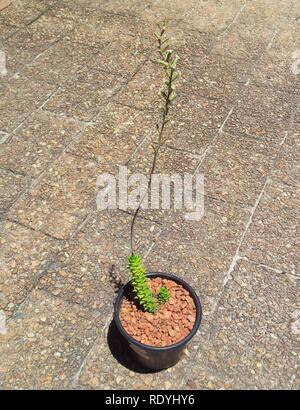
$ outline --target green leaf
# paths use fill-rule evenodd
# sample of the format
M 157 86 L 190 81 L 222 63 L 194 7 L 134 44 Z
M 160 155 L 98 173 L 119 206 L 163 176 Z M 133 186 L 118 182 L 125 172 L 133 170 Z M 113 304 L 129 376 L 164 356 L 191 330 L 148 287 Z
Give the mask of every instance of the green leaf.
M 166 67 L 168 67 L 168 63 L 162 60 L 157 60 L 158 63 Z

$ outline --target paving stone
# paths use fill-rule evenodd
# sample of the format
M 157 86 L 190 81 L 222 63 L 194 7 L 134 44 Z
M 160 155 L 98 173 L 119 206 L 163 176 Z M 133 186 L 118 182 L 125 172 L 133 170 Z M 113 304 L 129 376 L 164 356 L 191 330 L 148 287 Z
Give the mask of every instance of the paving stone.
M 199 96 L 196 89 L 191 93 L 185 93 L 183 88 L 178 87 L 178 97 L 170 111 L 170 116 L 174 122 L 174 124 L 180 124 L 183 122 L 189 124 L 189 127 L 197 127 L 202 126 L 215 132 L 220 129 L 228 115 L 232 105 L 226 101 L 209 99 Z
M 142 32 L 144 36 L 144 42 L 146 42 L 148 36 L 148 42 L 150 33 L 148 30 L 146 22 L 137 15 L 131 12 L 109 12 L 101 11 L 98 15 L 94 15 L 87 20 L 82 22 L 82 24 L 77 25 L 72 33 L 69 37 L 74 43 L 82 43 L 97 47 L 102 47 L 108 42 L 121 35 L 139 36 Z M 154 28 L 151 27 L 152 36 Z M 153 36 L 150 41 L 153 43 Z
M 29 0 L 16 0 L 12 1 L 10 5 L 1 11 L 1 16 L 9 23 L 17 26 L 21 26 L 25 24 L 28 24 L 33 21 L 40 16 L 40 15 L 46 8 L 47 3 L 52 3 L 53 1 L 49 2 L 43 1 L 44 2 Z
M 121 34 L 117 38 L 113 38 L 111 42 L 101 49 L 90 61 L 88 65 L 94 69 L 114 74 L 118 76 L 122 76 L 129 79 L 133 76 L 142 64 L 146 61 L 149 51 L 143 41 L 140 37 L 134 37 L 130 35 L 125 35 Z
M 99 172 L 107 171 L 107 168 L 102 168 L 93 161 L 73 156 L 69 154 L 63 154 L 48 168 L 47 173 L 41 178 L 36 186 L 23 198 L 17 202 L 10 212 L 10 217 L 32 228 L 41 230 L 46 233 L 60 239 L 68 238 L 72 234 L 76 228 L 96 206 L 96 196 L 97 192 L 96 181 Z
M 107 104 L 96 118 L 95 124 L 86 127 L 80 138 L 70 145 L 68 151 L 86 158 L 101 159 L 119 165 L 125 164 L 126 162 L 149 133 L 153 132 L 154 127 L 153 118 L 150 114 L 146 114 L 132 108 L 112 103 Z
M 67 379 L 75 375 L 97 336 L 106 319 L 97 313 L 73 304 L 69 304 L 58 298 L 54 298 L 41 291 L 34 290 L 15 316 L 7 324 L 7 334 L 1 337 L 1 359 L 0 363 L 1 387 L 5 389 L 57 389 L 62 387 Z
M 194 5 L 193 0 L 187 0 L 183 2 L 179 0 L 167 0 L 163 2 L 156 2 L 158 1 L 150 2 L 151 1 L 145 2 L 142 15 L 146 19 L 152 21 L 156 24 L 160 21 L 162 21 L 165 19 L 172 21 L 177 18 L 184 17 L 185 14 L 189 14 L 189 12 Z M 136 11 L 136 6 L 134 3 L 133 9 Z
M 89 16 L 99 12 L 99 6 L 103 3 L 98 0 L 90 0 L 88 3 L 84 0 L 79 0 L 75 2 L 71 0 L 64 0 L 63 2 L 61 1 L 56 2 L 53 7 L 49 10 L 49 14 L 59 18 L 70 20 L 74 20 L 81 23 L 86 20 L 88 20 Z
M 155 173 L 164 174 L 171 176 L 175 173 L 182 175 L 186 173 L 194 174 L 199 161 L 198 156 L 187 152 L 187 153 L 163 146 L 157 158 Z M 128 163 L 128 166 L 130 173 L 141 173 L 148 176 L 150 173 L 152 165 L 154 152 L 148 138 L 142 145 L 136 154 L 132 157 Z
M 9 24 L 0 14 L 0 40 L 4 40 L 11 35 L 17 30 L 17 27 L 11 24 Z
M 278 157 L 274 168 L 272 171 L 272 177 L 280 181 L 299 187 L 300 183 L 300 170 L 299 166 L 300 162 L 299 151 L 300 138 L 299 133 L 293 133 L 288 136 L 283 145 L 280 153 Z
M 295 274 L 299 274 L 299 253 L 297 249 L 298 240 L 297 237 L 297 221 L 299 218 L 299 188 L 281 183 L 276 181 L 272 181 L 267 185 L 266 189 L 252 220 L 252 223 L 244 239 L 241 249 L 242 254 L 254 260 L 272 267 L 276 269 Z
M 139 71 L 127 85 L 118 93 L 114 99 L 117 102 L 123 104 L 142 110 L 146 109 L 149 110 L 154 106 L 159 103 L 159 94 L 161 79 L 161 73 L 158 64 L 151 62 L 147 62 Z
M 286 93 L 271 89 L 266 89 L 263 87 L 259 87 L 250 84 L 247 88 L 245 95 L 240 100 L 237 107 L 237 111 L 249 116 L 254 116 L 262 120 L 267 116 L 269 117 L 269 121 L 273 122 L 280 119 L 280 121 L 288 124 L 291 119 L 292 114 L 295 110 L 297 106 L 297 101 L 290 95 Z
M 179 215 L 175 213 L 168 221 L 156 243 L 147 257 L 146 262 L 147 268 L 152 271 L 158 271 L 169 272 L 188 279 L 202 294 L 215 297 L 222 291 L 225 274 L 229 268 L 248 221 L 250 212 L 247 208 L 241 208 L 210 199 L 205 197 L 204 208 L 204 216 L 198 221 L 188 221 L 184 219 L 185 210 L 181 211 Z
M 81 126 L 73 120 L 70 119 L 57 117 L 44 111 L 40 110 L 32 115 L 25 121 L 8 142 L 3 144 L 0 153 L 0 166 L 32 177 L 36 177 L 47 168 L 55 157 L 61 153 L 68 141 L 81 130 Z
M 127 269 L 127 258 L 130 253 L 130 227 L 132 216 L 118 210 L 98 210 L 88 221 L 76 236 L 62 249 L 55 263 L 42 278 L 38 287 L 54 295 L 64 299 L 101 312 L 107 318 L 111 312 L 116 294 L 122 284 L 127 283 L 130 279 Z M 134 232 L 134 241 L 137 251 L 142 255 L 146 253 L 160 232 L 160 226 L 156 223 L 138 218 Z
M 259 194 L 271 169 L 273 162 L 278 151 L 272 144 L 265 142 L 240 136 L 237 136 L 224 133 L 218 136 L 215 143 L 208 154 L 207 154 L 197 172 L 204 174 L 205 180 L 205 193 L 214 197 L 234 203 L 240 203 L 250 205 L 254 205 Z
M 216 329 L 209 344 L 201 346 L 199 353 L 199 365 L 211 369 L 211 371 L 222 372 L 228 377 L 236 381 L 245 388 L 256 389 L 275 389 L 290 388 L 292 377 L 296 374 L 297 359 L 299 352 L 299 335 L 294 334 L 291 330 L 291 316 L 297 307 L 298 299 L 298 285 L 295 280 L 288 276 L 280 274 L 249 262 L 242 260 L 237 263 L 232 274 L 233 280 L 229 282 L 218 308 L 215 324 Z
M 299 75 L 293 73 L 293 68 L 297 70 L 297 57 L 293 58 L 293 53 L 297 50 L 300 38 L 298 32 L 298 30 L 293 27 L 288 27 L 285 25 L 283 29 L 278 32 L 273 41 L 271 46 L 264 55 L 254 72 L 253 78 L 253 82 L 261 86 L 270 87 L 293 94 L 299 94 L 300 85 L 299 80 Z
M 215 0 L 207 2 L 200 2 L 194 3 L 193 7 L 191 11 L 188 16 L 188 19 L 190 26 L 202 32 L 218 35 L 222 34 L 229 26 L 233 21 L 235 17 L 241 8 L 244 2 L 239 0 L 235 0 L 230 2 L 225 5 L 218 2 L 218 0 Z
M 29 293 L 35 285 L 44 268 L 48 264 L 55 253 L 59 251 L 60 247 L 60 243 L 51 238 L 40 233 L 9 221 L 3 221 L 0 227 L 0 235 L 1 251 L 0 264 L 1 268 L 0 291 L 0 307 L 9 317 L 17 309 L 19 304 L 25 300 Z
M 0 129 L 5 132 L 9 132 L 15 130 L 32 112 L 46 101 L 55 90 L 55 86 L 50 85 L 46 83 L 23 77 L 18 77 L 20 78 L 14 79 L 7 83 L 4 83 L 2 89 L 0 87 L 0 108 L 1 112 L 0 125 Z
M 225 124 L 223 128 L 224 132 L 233 134 L 238 133 L 242 135 L 253 137 L 263 141 L 271 141 L 275 146 L 281 144 L 291 126 L 289 121 L 282 120 L 281 117 L 265 115 L 253 116 L 255 115 L 247 115 L 247 109 L 243 108 L 235 107 Z
M 196 121 L 190 122 L 189 118 L 186 121 L 185 118 L 179 119 L 171 121 L 166 129 L 165 135 L 168 135 L 168 139 L 167 146 L 175 149 L 185 151 L 199 156 L 203 155 L 206 150 L 212 143 L 218 132 L 205 127 L 198 125 Z
M 9 208 L 25 190 L 29 187 L 30 183 L 30 179 L 26 178 L 24 175 L 15 173 L 8 169 L 0 169 L 0 214 L 6 212 Z
M 238 17 L 238 23 L 245 25 L 251 25 L 264 26 L 272 29 L 276 28 L 276 24 L 280 23 L 283 17 L 286 10 L 291 5 L 287 5 L 284 0 L 280 0 L 276 3 L 271 0 L 255 0 L 250 2 L 246 2 L 245 6 Z
M 143 12 L 145 8 L 148 8 L 152 6 L 153 0 L 146 0 L 142 3 L 138 0 L 115 0 L 113 3 L 109 1 L 107 1 L 101 2 L 100 7 L 101 10 L 111 12 L 130 12 L 134 11 L 135 13 L 139 12 Z
M 94 70 L 84 67 L 77 72 L 74 77 L 68 79 L 63 86 L 47 103 L 44 108 L 45 109 L 59 114 L 63 114 L 71 117 L 75 117 L 81 120 L 88 121 L 92 120 L 100 111 L 102 106 L 106 104 L 111 96 L 119 90 L 124 81 L 112 75 Z
M 183 384 L 182 388 L 190 390 L 237 390 L 242 389 L 237 382 L 232 381 L 223 375 L 215 375 L 214 373 L 210 373 L 207 369 L 202 369 L 197 366 L 192 365 L 190 369 L 188 374 L 187 381 Z M 199 360 L 200 353 L 195 359 Z
M 192 88 L 199 95 L 210 98 L 221 99 L 231 102 L 235 102 L 238 98 L 240 94 L 244 89 L 243 85 L 246 83 L 255 67 L 251 64 L 246 62 L 242 64 L 237 60 L 233 58 L 229 58 L 219 55 L 211 54 L 201 59 L 191 56 L 191 70 L 192 74 L 191 78 L 186 72 L 187 82 L 189 83 L 187 89 Z
M 23 69 L 24 75 L 40 79 L 44 81 L 61 85 L 71 77 L 75 75 L 78 70 L 82 69 L 87 63 L 91 59 L 95 56 L 98 50 L 83 44 L 76 44 L 75 47 L 73 43 L 66 39 L 62 39 L 61 41 L 57 42 L 25 67 Z
M 221 81 L 218 83 L 206 76 L 200 77 L 191 72 L 187 74 L 186 78 L 182 80 L 183 85 L 178 87 L 178 91 L 182 94 L 187 96 L 192 94 L 201 98 L 215 100 L 219 104 L 228 107 L 228 110 L 237 102 L 244 91 L 244 85 L 232 82 L 228 83 Z
M 213 48 L 214 53 L 228 56 L 239 59 L 249 61 L 257 61 L 263 54 L 272 38 L 273 30 L 266 27 L 267 26 L 251 25 L 251 23 L 248 25 L 243 24 L 233 25 L 231 28 L 219 41 L 218 40 Z M 253 42 L 253 38 L 256 38 L 255 42 Z
M 71 22 L 64 22 L 51 16 L 44 15 L 28 27 L 23 28 L 7 40 L 3 48 L 7 56 L 7 67 L 10 72 L 15 72 L 21 69 L 26 64 L 32 61 L 36 57 L 43 52 L 64 35 L 73 29 L 73 26 Z

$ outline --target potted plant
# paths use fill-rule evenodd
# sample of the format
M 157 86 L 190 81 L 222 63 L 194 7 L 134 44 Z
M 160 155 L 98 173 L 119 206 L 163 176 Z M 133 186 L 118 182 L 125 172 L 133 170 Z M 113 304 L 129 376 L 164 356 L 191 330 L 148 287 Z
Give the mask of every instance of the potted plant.
M 114 317 L 117 328 L 128 343 L 136 359 L 145 367 L 152 369 L 160 369 L 167 368 L 178 362 L 185 347 L 195 334 L 200 326 L 202 314 L 201 305 L 198 297 L 192 287 L 183 280 L 171 274 L 156 272 L 146 274 L 141 256 L 134 251 L 134 231 L 135 223 L 143 201 L 143 197 L 133 215 L 130 234 L 131 238 L 131 253 L 127 260 L 131 279 L 120 291 L 115 302 Z M 162 116 L 157 125 L 157 141 L 151 141 L 154 153 L 152 165 L 148 183 L 148 190 L 150 187 L 160 149 L 167 141 L 164 133 L 168 120 L 168 116 L 170 107 L 176 97 L 175 84 L 180 75 L 177 66 L 178 57 L 169 48 L 166 34 L 165 23 L 158 24 L 158 30 L 155 34 L 157 39 L 159 56 L 158 62 L 162 67 L 164 78 L 161 94 L 163 102 Z

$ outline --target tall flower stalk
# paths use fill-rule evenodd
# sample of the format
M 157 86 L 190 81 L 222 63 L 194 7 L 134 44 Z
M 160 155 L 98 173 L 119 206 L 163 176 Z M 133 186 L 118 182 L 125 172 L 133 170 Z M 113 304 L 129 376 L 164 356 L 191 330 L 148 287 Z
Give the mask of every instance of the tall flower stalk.
M 161 147 L 167 142 L 168 138 L 165 134 L 165 130 L 166 126 L 169 121 L 169 113 L 170 107 L 176 97 L 176 91 L 175 82 L 180 77 L 180 73 L 177 69 L 178 56 L 174 55 L 173 51 L 169 48 L 169 40 L 166 34 L 166 23 L 158 23 L 158 29 L 155 33 L 159 58 L 157 61 L 162 68 L 163 74 L 163 81 L 160 93 L 163 102 L 161 116 L 156 125 L 156 133 L 154 138 L 151 143 L 153 150 L 153 158 L 146 192 L 142 197 L 132 219 L 130 231 L 131 254 L 128 258 L 128 266 L 132 279 L 133 288 L 137 299 L 144 310 L 151 313 L 156 313 L 159 303 L 165 303 L 169 300 L 169 295 L 166 288 L 161 288 L 157 295 L 153 295 L 148 285 L 141 257 L 134 250 L 134 233 L 135 223 L 143 202 L 151 186 L 152 177 L 155 172 L 157 161 Z
M 154 151 L 151 169 L 148 182 L 147 189 L 140 201 L 132 219 L 130 236 L 131 246 L 131 253 L 134 253 L 134 230 L 136 219 L 140 211 L 143 202 L 151 186 L 152 177 L 155 172 L 159 152 L 162 146 L 167 142 L 168 138 L 164 133 L 166 125 L 169 121 L 168 115 L 170 107 L 176 96 L 176 91 L 175 82 L 180 77 L 180 73 L 177 69 L 177 63 L 179 59 L 177 55 L 174 56 L 173 51 L 169 49 L 169 40 L 166 34 L 166 23 L 158 23 L 158 31 L 154 33 L 158 44 L 157 46 L 160 59 L 156 61 L 162 66 L 164 78 L 160 93 L 163 101 L 162 111 L 160 120 L 156 125 L 156 140 L 152 140 L 151 145 Z

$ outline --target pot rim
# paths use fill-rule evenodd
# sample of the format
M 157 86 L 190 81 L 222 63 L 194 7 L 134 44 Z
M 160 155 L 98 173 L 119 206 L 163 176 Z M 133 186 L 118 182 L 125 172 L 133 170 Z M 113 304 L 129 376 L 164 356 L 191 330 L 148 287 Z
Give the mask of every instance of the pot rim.
M 196 318 L 193 329 L 190 332 L 185 338 L 171 345 L 159 347 L 144 344 L 135 339 L 126 332 L 121 323 L 119 316 L 121 302 L 124 296 L 127 287 L 129 287 L 132 281 L 127 282 L 127 284 L 123 286 L 119 292 L 114 305 L 114 319 L 117 327 L 119 331 L 125 339 L 129 340 L 133 344 L 140 348 L 145 349 L 152 351 L 167 351 L 171 349 L 181 348 L 190 341 L 197 331 L 200 325 L 202 318 L 202 308 L 200 300 L 194 289 L 185 281 L 181 278 L 175 275 L 167 273 L 161 272 L 150 272 L 145 275 L 148 277 L 155 277 L 159 276 L 168 279 L 173 280 L 178 283 L 182 285 L 190 294 L 194 301 L 196 308 Z

